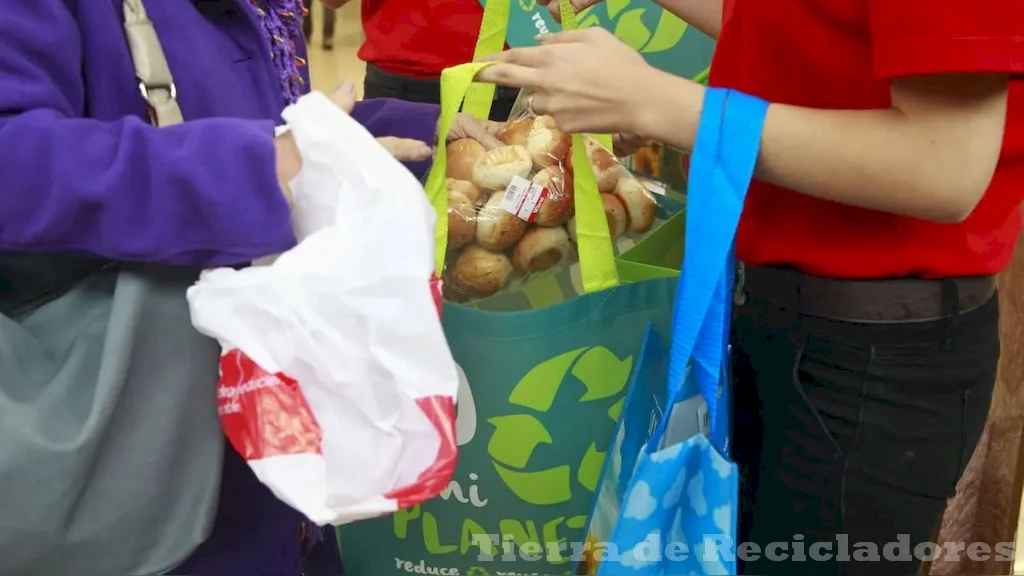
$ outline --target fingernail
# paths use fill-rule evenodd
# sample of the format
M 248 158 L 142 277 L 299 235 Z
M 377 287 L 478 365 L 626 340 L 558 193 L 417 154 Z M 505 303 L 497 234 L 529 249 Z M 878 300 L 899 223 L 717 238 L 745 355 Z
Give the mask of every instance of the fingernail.
M 345 80 L 338 86 L 337 90 L 341 92 L 351 93 L 355 93 L 355 86 L 350 80 Z

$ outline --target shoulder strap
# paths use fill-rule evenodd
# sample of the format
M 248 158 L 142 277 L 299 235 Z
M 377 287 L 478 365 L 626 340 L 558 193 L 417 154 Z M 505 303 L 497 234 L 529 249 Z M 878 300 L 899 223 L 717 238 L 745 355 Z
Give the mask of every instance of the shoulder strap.
M 143 0 L 123 0 L 124 24 L 126 35 L 141 93 L 149 105 L 153 124 L 159 127 L 164 127 L 179 124 L 185 120 L 176 100 L 176 88 L 163 50 L 152 22 L 149 18 L 143 5 Z
M 38 255 L 5 255 L 0 270 L 0 316 L 14 317 L 22 315 L 64 295 L 72 287 L 90 275 L 115 266 L 115 262 L 60 254 Z M 183 123 L 183 115 L 175 99 L 175 87 L 166 59 L 152 22 L 148 17 L 141 0 L 123 0 L 125 31 L 141 93 L 150 108 L 151 123 L 159 128 Z
M 711 442 L 724 454 L 728 454 L 730 387 L 722 379 L 728 345 L 734 260 L 734 241 L 747 190 L 752 179 L 759 151 L 762 131 L 768 104 L 763 100 L 737 91 L 709 87 L 705 93 L 702 112 L 690 163 L 688 182 L 685 255 L 674 308 L 673 327 L 669 361 L 668 405 L 672 406 L 682 399 L 683 385 L 691 370 L 707 403 L 711 429 Z

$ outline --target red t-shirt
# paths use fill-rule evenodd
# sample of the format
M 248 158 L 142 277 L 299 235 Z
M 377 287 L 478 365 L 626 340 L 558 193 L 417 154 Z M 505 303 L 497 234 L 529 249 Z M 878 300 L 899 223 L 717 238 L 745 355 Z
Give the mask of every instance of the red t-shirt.
M 436 78 L 445 68 L 472 61 L 483 13 L 479 0 L 361 0 L 361 11 L 365 40 L 358 53 L 360 59 L 391 73 L 418 78 Z
M 874 109 L 890 107 L 889 87 L 891 78 L 944 73 L 975 72 L 1024 73 L 1024 3 L 1020 0 L 725 0 L 723 26 L 712 67 L 711 84 L 737 89 L 773 102 L 827 109 Z M 836 204 L 756 181 L 750 189 L 737 237 L 738 257 L 749 264 L 791 266 L 814 275 L 843 278 L 935 277 L 992 274 L 1006 267 L 1021 229 L 1020 203 L 1024 195 L 1024 79 L 1012 80 L 1002 157 L 991 186 L 973 213 L 961 224 L 941 224 Z

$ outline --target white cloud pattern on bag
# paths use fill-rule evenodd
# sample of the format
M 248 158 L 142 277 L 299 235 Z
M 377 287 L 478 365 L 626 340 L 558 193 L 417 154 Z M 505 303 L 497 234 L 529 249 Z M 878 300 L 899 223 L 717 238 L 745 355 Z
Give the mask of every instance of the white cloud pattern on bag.
M 713 520 L 716 527 L 719 528 L 722 534 L 731 534 L 732 530 L 733 520 L 735 513 L 731 504 L 726 504 L 715 508 L 713 512 Z
M 690 506 L 697 516 L 704 517 L 708 512 L 708 507 L 707 500 L 704 493 L 704 475 L 702 470 L 692 477 L 687 487 L 687 495 Z
M 664 495 L 662 499 L 662 507 L 667 510 L 670 510 L 674 508 L 678 505 L 686 483 L 686 475 L 679 474 Z
M 646 520 L 658 507 L 658 502 L 652 495 L 649 485 L 642 480 L 637 482 L 629 494 L 623 515 L 625 518 L 637 520 Z
M 652 462 L 659 463 L 676 459 L 680 453 L 682 448 L 682 443 L 676 443 L 675 445 L 658 451 L 650 455 L 650 459 Z
M 639 569 L 657 564 L 661 557 L 661 539 L 659 530 L 654 530 L 641 542 L 632 548 L 623 553 L 620 562 L 623 566 L 635 569 Z

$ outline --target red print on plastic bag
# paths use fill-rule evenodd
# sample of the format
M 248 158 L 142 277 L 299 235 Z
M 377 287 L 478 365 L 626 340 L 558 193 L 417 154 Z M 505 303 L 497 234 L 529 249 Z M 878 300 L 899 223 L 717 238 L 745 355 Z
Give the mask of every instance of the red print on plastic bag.
M 442 293 L 443 285 L 443 280 L 435 274 L 433 274 L 430 280 L 430 286 L 431 292 L 439 317 L 442 315 L 443 303 L 443 297 Z
M 395 500 L 399 510 L 427 501 L 439 495 L 449 483 L 456 467 L 458 454 L 455 432 L 455 411 L 454 398 L 449 396 L 430 396 L 416 399 L 416 403 L 436 429 L 440 442 L 438 453 L 433 463 L 419 475 L 416 481 L 409 485 L 384 494 L 385 498 Z
M 306 454 L 321 454 L 322 431 L 316 420 L 304 395 L 295 380 L 281 373 L 273 374 L 266 371 L 240 350 L 234 349 L 225 353 L 220 360 L 220 379 L 218 385 L 218 410 L 224 431 L 234 449 L 248 461 L 283 455 Z

